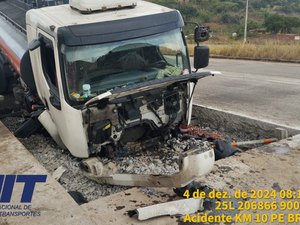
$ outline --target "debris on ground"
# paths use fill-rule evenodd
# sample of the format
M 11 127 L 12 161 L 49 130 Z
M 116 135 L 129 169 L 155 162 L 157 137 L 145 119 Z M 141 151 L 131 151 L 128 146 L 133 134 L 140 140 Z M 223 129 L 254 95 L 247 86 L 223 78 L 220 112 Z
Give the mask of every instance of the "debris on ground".
M 250 146 L 256 145 L 259 144 L 267 144 L 278 141 L 278 139 L 276 138 L 269 138 L 267 139 L 252 140 L 248 141 L 238 142 L 235 141 L 231 143 L 232 148 L 233 147 Z
M 83 194 L 77 191 L 69 191 L 68 194 L 75 200 L 78 205 L 82 205 L 83 204 L 88 203 L 87 199 L 82 195 Z
M 101 196 L 105 196 L 128 189 L 128 187 L 101 184 L 101 185 L 87 178 L 83 175 L 79 166 L 80 161 L 74 157 L 66 150 L 64 150 L 57 146 L 51 138 L 46 134 L 35 134 L 28 138 L 19 139 L 25 146 L 45 167 L 52 174 L 58 167 L 62 166 L 66 168 L 66 170 L 61 177 L 59 181 L 64 188 L 68 191 L 78 191 L 89 201 L 97 199 Z M 113 160 L 117 166 L 118 172 L 132 174 L 152 174 L 167 175 L 175 173 L 179 171 L 178 161 L 181 152 L 191 149 L 196 146 L 204 150 L 215 148 L 214 142 L 208 140 L 204 137 L 191 137 L 184 134 L 178 134 L 177 136 L 170 139 L 163 144 L 159 144 L 159 148 L 151 149 L 142 149 L 138 148 L 126 155 L 117 157 Z M 7 117 L 1 121 L 13 132 L 16 131 L 21 124 L 26 120 L 22 117 Z M 201 129 L 210 133 L 218 133 L 217 131 L 211 130 L 207 127 Z M 108 158 L 100 158 L 105 164 L 112 160 Z M 223 132 L 221 136 L 225 136 Z
M 176 173 L 179 169 L 178 162 L 180 153 L 190 149 L 195 146 L 204 149 L 210 149 L 215 147 L 214 138 L 226 137 L 226 130 L 213 130 L 208 127 L 197 126 L 197 128 L 188 127 L 188 131 L 182 127 L 182 134 L 179 133 L 177 137 L 169 139 L 166 143 L 162 144 L 157 148 L 139 151 L 140 147 L 134 154 L 121 154 L 114 160 L 120 173 L 139 174 L 162 174 L 166 175 Z M 80 161 L 69 154 L 69 152 L 58 147 L 45 131 L 27 138 L 21 138 L 19 139 L 25 146 L 45 167 L 52 174 L 58 167 L 62 166 L 67 169 L 61 176 L 59 181 L 67 191 L 78 191 L 89 201 L 127 189 L 127 187 L 98 184 L 84 177 L 79 166 Z M 6 114 L 5 118 L 1 118 L 2 122 L 14 133 L 25 121 L 25 117 L 17 113 L 19 109 L 16 105 L 7 103 L 7 101 L 14 102 L 13 96 L 8 95 L 5 101 L 1 101 L 2 110 L 1 114 Z M 243 133 L 235 134 L 231 134 L 231 138 L 238 141 L 249 140 L 254 136 L 248 136 Z M 100 158 L 105 162 L 109 162 L 110 158 Z M 11 115 L 7 117 L 10 113 Z
M 53 172 L 52 176 L 55 180 L 59 181 L 59 180 L 64 173 L 64 171 L 65 173 L 67 169 L 65 167 L 61 166 L 59 167 Z
M 231 141 L 231 139 L 227 139 L 229 138 L 221 140 L 216 140 L 215 143 L 215 154 L 216 160 L 219 160 L 233 155 L 242 151 L 238 148 L 242 148 L 251 149 L 251 147 L 258 147 L 258 146 L 267 144 L 272 143 L 278 141 L 278 139 L 276 138 L 271 138 L 255 140 L 245 141 L 238 141 L 240 142 L 235 141 Z
M 133 212 L 129 212 L 129 216 L 133 217 L 131 216 L 137 215 L 138 220 L 142 221 L 145 220 L 152 219 L 157 217 L 166 216 L 170 216 L 181 215 L 192 214 L 198 211 L 202 211 L 203 209 L 203 199 L 199 198 L 188 198 L 190 199 L 185 199 L 174 201 L 143 207 L 137 209 Z
M 4 101 L 5 97 L 2 95 L 0 95 L 0 101 Z
M 190 194 L 190 196 L 193 196 L 196 191 L 197 193 L 199 189 L 200 190 L 206 193 L 207 195 L 211 190 L 213 190 L 208 187 L 198 182 L 194 181 L 189 184 L 183 187 L 179 188 L 174 188 L 173 190 L 175 194 L 179 197 L 185 197 L 184 194 L 187 191 L 187 189 Z
M 223 135 L 219 134 L 215 132 L 209 132 L 205 130 L 200 127 L 196 126 L 192 126 L 182 125 L 180 126 L 180 130 L 183 134 L 187 134 L 190 135 L 194 137 L 202 137 L 213 140 L 222 139 L 224 138 Z
M 46 134 L 40 133 L 42 134 L 35 134 L 28 138 L 19 139 L 24 145 L 42 164 L 51 174 L 59 167 L 62 166 L 66 168 L 66 170 L 61 177 L 59 181 L 62 186 L 68 191 L 78 191 L 89 201 L 95 200 L 101 196 L 105 196 L 129 189 L 127 187 L 102 184 L 99 184 L 85 177 L 82 172 L 79 166 L 80 160 L 74 157 L 66 150 L 62 149 Z M 169 139 L 166 143 L 160 145 L 160 149 L 150 150 L 144 150 L 122 157 L 118 157 L 114 160 L 118 168 L 119 172 L 133 173 L 138 174 L 162 174 L 167 175 L 179 171 L 178 161 L 180 153 L 183 151 L 191 149 L 195 146 L 204 149 L 213 149 L 213 143 L 193 138 L 187 138 L 182 135 L 178 135 L 178 137 Z M 26 120 L 21 117 L 7 117 L 1 121 L 13 132 L 16 131 L 21 124 Z M 100 159 L 107 163 L 112 159 L 104 158 Z
M 231 140 L 226 139 L 224 140 L 216 140 L 215 143 L 215 159 L 218 160 L 231 156 L 238 152 L 240 150 L 232 146 L 231 141 Z

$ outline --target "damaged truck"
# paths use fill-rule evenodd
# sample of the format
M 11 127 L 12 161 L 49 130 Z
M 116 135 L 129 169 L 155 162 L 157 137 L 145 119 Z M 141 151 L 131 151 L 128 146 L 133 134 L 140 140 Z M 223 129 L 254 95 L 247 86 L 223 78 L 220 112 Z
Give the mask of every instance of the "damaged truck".
M 38 121 L 61 148 L 68 149 L 73 156 L 83 159 L 81 166 L 87 176 L 99 182 L 120 185 L 149 186 L 184 186 L 196 178 L 210 172 L 214 163 L 214 151 L 195 148 L 187 151 L 183 151 L 179 161 L 179 172 L 165 176 L 151 175 L 121 174 L 109 165 L 101 162 L 101 155 L 113 157 L 130 143 L 154 144 L 165 141 L 178 131 L 182 125 L 188 125 L 191 121 L 193 94 L 198 80 L 215 74 L 198 70 L 207 66 L 209 61 L 209 49 L 199 43 L 208 39 L 209 35 L 205 27 L 195 25 L 194 72 L 192 70 L 183 28 L 185 24 L 179 11 L 145 1 L 131 0 L 71 0 L 66 5 L 61 1 L 29 1 L 34 3 L 52 2 L 54 6 L 40 7 L 21 0 L 0 1 L 0 65 L 0 92 L 4 93 L 10 90 L 16 79 L 22 85 L 26 108 L 31 111 L 31 120 L 17 132 L 30 133 L 31 121 Z M 22 3 L 26 11 L 26 16 L 20 13 L 18 19 L 6 14 L 21 7 L 14 7 Z

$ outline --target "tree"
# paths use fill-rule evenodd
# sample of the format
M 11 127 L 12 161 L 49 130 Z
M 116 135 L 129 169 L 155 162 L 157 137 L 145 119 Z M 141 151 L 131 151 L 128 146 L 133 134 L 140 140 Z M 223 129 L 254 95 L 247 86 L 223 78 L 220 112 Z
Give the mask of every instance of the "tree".
M 284 16 L 277 14 L 270 14 L 265 16 L 265 26 L 267 30 L 267 31 L 271 32 L 275 34 L 280 33 L 291 33 L 293 28 L 295 28 L 300 27 L 300 19 L 299 19 L 295 17 L 290 17 Z
M 239 23 L 239 19 L 236 15 L 232 15 L 227 13 L 222 13 L 220 17 L 219 22 L 226 24 L 237 24 Z

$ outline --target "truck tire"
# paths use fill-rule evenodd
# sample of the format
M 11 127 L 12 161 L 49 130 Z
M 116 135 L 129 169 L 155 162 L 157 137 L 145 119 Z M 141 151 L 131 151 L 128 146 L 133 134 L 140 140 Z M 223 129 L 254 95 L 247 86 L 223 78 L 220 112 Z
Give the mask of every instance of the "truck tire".
M 0 52 L 0 95 L 2 94 L 6 94 L 12 92 L 12 89 L 14 78 L 10 69 L 9 64 L 3 55 Z
M 4 72 L 4 66 L 0 61 L 0 94 L 4 94 L 6 93 L 8 88 L 7 79 Z

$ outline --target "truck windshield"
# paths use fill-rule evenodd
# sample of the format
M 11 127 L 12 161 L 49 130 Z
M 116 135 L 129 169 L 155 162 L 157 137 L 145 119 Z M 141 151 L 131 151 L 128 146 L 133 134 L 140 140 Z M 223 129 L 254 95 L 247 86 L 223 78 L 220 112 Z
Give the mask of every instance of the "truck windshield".
M 118 88 L 123 87 L 142 82 L 173 76 L 179 76 L 189 69 L 187 54 L 180 29 L 176 29 L 171 31 L 146 37 L 96 45 L 71 47 L 62 45 L 62 52 L 64 63 L 64 69 L 66 80 L 68 95 L 74 101 L 85 101 L 104 92 Z

